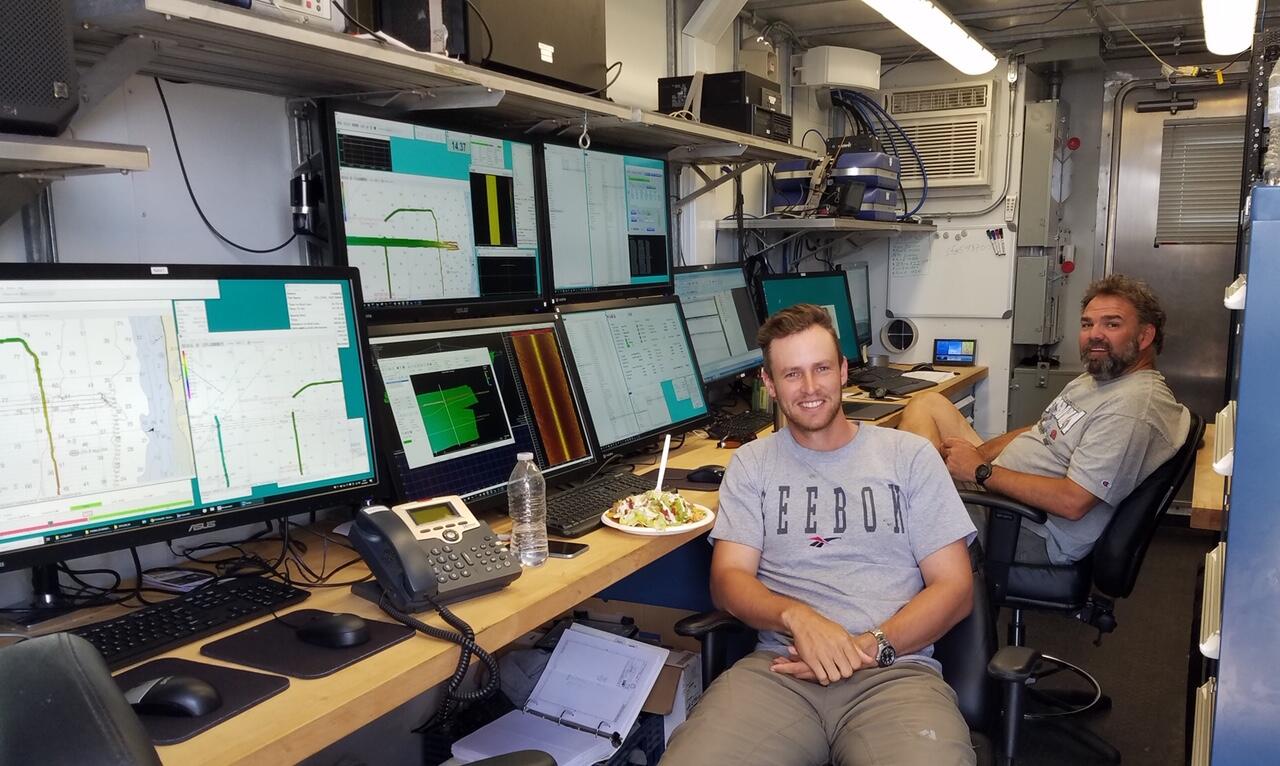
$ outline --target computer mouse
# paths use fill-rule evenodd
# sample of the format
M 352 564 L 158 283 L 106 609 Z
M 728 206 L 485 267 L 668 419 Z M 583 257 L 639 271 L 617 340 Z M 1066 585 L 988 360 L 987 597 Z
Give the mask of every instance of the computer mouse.
M 296 636 L 303 642 L 326 648 L 344 648 L 362 645 L 370 640 L 368 625 L 364 619 L 356 615 L 348 613 L 337 613 L 318 616 L 296 629 Z
M 719 485 L 723 478 L 725 471 L 725 467 L 720 465 L 713 464 L 709 464 L 700 467 L 688 473 L 686 477 L 688 481 L 700 483 L 714 484 Z
M 888 389 L 883 387 L 876 387 L 867 392 L 872 399 L 880 400 L 885 398 L 888 394 Z
M 922 363 L 914 365 L 910 368 L 909 372 L 926 371 L 933 371 L 934 369 L 932 365 L 928 363 Z
M 221 706 L 222 700 L 216 689 L 206 681 L 191 676 L 171 675 L 151 679 L 128 690 L 124 696 L 136 712 L 143 714 L 178 717 L 199 717 L 209 714 Z

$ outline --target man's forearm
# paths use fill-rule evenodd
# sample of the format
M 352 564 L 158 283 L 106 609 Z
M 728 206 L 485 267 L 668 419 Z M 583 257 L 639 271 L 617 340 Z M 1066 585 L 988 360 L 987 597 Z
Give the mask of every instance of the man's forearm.
M 756 629 L 786 632 L 785 616 L 788 610 L 811 609 L 804 603 L 769 590 L 754 575 L 731 570 L 713 575 L 711 583 L 712 598 L 715 604 L 748 625 Z
M 899 655 L 913 653 L 935 642 L 972 611 L 972 579 L 959 582 L 946 581 L 929 584 L 880 627 Z
M 1011 498 L 1017 501 L 1052 515 L 1072 520 L 1080 519 L 1099 501 L 1070 479 L 1047 477 L 1019 472 L 996 466 L 984 485 L 986 489 Z
M 1016 430 L 1008 432 L 987 441 L 978 447 L 978 451 L 985 461 L 989 462 L 995 460 L 1009 443 L 1019 435 L 1029 430 L 1032 426 L 1027 426 Z

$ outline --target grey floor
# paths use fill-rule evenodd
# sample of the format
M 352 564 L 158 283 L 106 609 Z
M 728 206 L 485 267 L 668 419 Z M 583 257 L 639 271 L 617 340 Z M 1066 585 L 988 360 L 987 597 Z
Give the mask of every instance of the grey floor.
M 1051 615 L 1027 613 L 1028 645 L 1089 669 L 1114 701 L 1112 709 L 1080 720 L 1120 750 L 1125 766 L 1170 766 L 1186 762 L 1184 733 L 1187 695 L 1187 672 L 1197 568 L 1202 565 L 1204 554 L 1217 543 L 1216 535 L 1178 527 L 1164 527 L 1159 531 L 1147 555 L 1133 594 L 1116 605 L 1117 630 L 1103 638 L 1100 648 L 1092 645 L 1097 631 L 1079 622 Z M 1099 762 L 1064 736 L 1038 725 L 1023 725 L 1018 764 L 1051 766 Z

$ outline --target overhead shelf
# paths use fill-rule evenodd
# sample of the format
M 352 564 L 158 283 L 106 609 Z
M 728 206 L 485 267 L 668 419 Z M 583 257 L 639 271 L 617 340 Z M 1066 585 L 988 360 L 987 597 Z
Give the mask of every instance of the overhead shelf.
M 0 134 L 0 176 L 25 175 L 53 176 L 122 171 L 148 170 L 149 166 L 149 153 L 146 147 L 138 146 L 5 134 Z
M 742 222 L 742 228 L 750 230 L 766 230 L 790 232 L 877 233 L 888 236 L 904 233 L 915 233 L 934 232 L 937 228 L 931 224 L 903 222 L 891 222 L 869 221 L 852 218 L 745 218 Z M 722 230 L 734 230 L 739 229 L 737 219 L 730 218 L 719 221 L 716 227 Z
M 546 120 L 566 130 L 587 121 L 592 140 L 658 153 L 677 151 L 679 161 L 707 164 L 817 157 L 814 152 L 797 146 L 663 115 L 464 64 L 441 56 L 420 53 L 202 0 L 76 0 L 77 21 L 76 48 L 85 62 L 96 63 L 125 43 L 146 40 L 154 47 L 139 71 L 170 78 L 292 97 L 353 96 L 401 91 L 448 98 L 451 88 L 486 89 L 502 98 L 485 113 L 518 125 L 547 129 Z

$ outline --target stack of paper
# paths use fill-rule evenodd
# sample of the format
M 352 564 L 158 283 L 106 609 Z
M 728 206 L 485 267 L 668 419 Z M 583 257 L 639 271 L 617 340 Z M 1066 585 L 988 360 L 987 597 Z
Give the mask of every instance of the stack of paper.
M 614 755 L 631 729 L 667 657 L 669 651 L 576 624 L 564 632 L 525 707 L 507 714 L 454 743 L 452 755 L 464 763 L 529 748 L 549 753 L 560 766 L 586 766 Z

